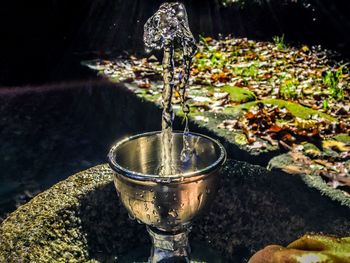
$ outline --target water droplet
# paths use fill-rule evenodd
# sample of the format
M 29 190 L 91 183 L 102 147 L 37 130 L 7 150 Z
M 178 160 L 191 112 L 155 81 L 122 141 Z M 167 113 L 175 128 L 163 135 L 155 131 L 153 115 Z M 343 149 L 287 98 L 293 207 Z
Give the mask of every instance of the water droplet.
M 211 191 L 208 187 L 206 190 L 207 195 L 208 194 L 212 193 L 211 192 Z
M 133 203 L 134 205 L 134 200 L 130 198 L 128 199 L 129 207 L 134 214 L 134 207 Z
M 176 211 L 176 210 L 173 209 L 168 212 L 168 213 L 171 217 L 176 218 L 178 215 Z
M 204 194 L 200 193 L 197 198 L 198 200 L 198 205 L 197 209 L 199 209 L 201 206 L 202 201 L 203 197 L 203 195 Z
M 185 205 L 184 203 L 181 203 L 180 207 L 181 206 L 182 209 Z
M 151 218 L 149 214 L 146 214 L 148 220 L 149 220 L 150 222 Z
M 135 216 L 134 216 L 129 213 L 128 215 L 129 219 L 134 220 L 135 220 Z
M 147 203 L 144 204 L 145 208 L 146 213 L 149 209 Z

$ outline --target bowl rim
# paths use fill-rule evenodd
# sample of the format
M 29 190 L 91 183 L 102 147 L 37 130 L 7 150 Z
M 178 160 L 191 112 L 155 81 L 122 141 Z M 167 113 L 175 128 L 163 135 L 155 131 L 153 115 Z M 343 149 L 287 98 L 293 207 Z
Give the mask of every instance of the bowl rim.
M 146 181 L 163 182 L 168 183 L 182 181 L 186 178 L 198 177 L 199 176 L 204 176 L 210 173 L 219 168 L 225 163 L 227 156 L 226 151 L 222 144 L 218 141 L 208 136 L 199 133 L 191 132 L 188 134 L 207 139 L 220 148 L 220 154 L 216 161 L 208 166 L 196 171 L 181 174 L 177 174 L 169 176 L 163 176 L 152 174 L 145 174 L 133 171 L 130 170 L 118 164 L 115 159 L 115 153 L 118 147 L 130 141 L 143 137 L 147 137 L 162 133 L 159 131 L 154 131 L 152 132 L 148 132 L 127 137 L 115 143 L 111 148 L 108 154 L 108 162 L 110 166 L 113 170 L 119 174 L 128 178 L 137 180 Z M 172 134 L 183 134 L 183 131 L 173 131 Z

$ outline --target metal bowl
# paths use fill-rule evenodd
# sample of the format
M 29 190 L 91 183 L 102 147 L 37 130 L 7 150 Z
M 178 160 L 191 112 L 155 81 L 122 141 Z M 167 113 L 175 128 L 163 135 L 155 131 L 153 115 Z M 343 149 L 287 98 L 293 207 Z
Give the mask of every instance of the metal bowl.
M 173 132 L 172 155 L 174 160 L 178 160 L 174 164 L 180 173 L 164 177 L 156 173 L 162 161 L 161 150 L 162 145 L 161 138 L 161 132 L 151 132 L 130 137 L 117 143 L 112 147 L 108 156 L 110 165 L 115 172 L 114 181 L 119 197 L 131 216 L 148 225 L 163 231 L 177 231 L 186 226 L 194 217 L 202 212 L 212 201 L 218 188 L 220 169 L 226 159 L 226 152 L 222 145 L 214 139 L 200 134 L 190 133 L 188 138 L 193 148 L 193 157 L 188 161 L 184 163 L 180 161 L 180 154 L 183 147 L 183 132 Z

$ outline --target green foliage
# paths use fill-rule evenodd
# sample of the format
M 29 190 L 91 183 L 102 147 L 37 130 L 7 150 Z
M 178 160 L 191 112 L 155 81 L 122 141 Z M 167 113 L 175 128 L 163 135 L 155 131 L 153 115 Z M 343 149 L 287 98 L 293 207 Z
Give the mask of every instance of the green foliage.
M 255 62 L 253 63 L 249 66 L 250 67 L 244 68 L 243 73 L 244 76 L 251 77 L 254 79 L 255 79 L 258 74 L 258 64 Z
M 254 93 L 250 91 L 243 88 L 226 85 L 222 88 L 225 92 L 229 93 L 231 103 L 232 102 L 245 103 L 247 102 L 256 100 L 256 97 Z
M 337 135 L 336 135 L 332 138 L 335 140 L 345 143 L 346 145 L 350 145 L 350 135 L 346 134 L 339 134 Z
M 218 52 L 214 52 L 211 54 L 210 61 L 214 67 L 221 68 L 225 65 L 226 61 L 225 57 L 221 54 L 223 53 Z
M 204 71 L 206 70 L 210 70 L 214 68 L 223 68 L 227 62 L 226 56 L 224 56 L 222 52 L 217 51 L 216 48 L 212 47 L 209 42 L 211 38 L 210 37 L 206 38 L 201 35 L 199 35 L 200 42 L 203 46 L 203 52 L 201 52 L 202 56 L 197 57 L 195 61 L 199 64 L 197 65 L 199 69 Z
M 259 100 L 250 102 L 234 107 L 229 107 L 225 108 L 224 112 L 227 114 L 231 114 L 236 116 L 240 113 L 249 110 L 252 106 L 256 106 L 259 103 L 275 105 L 281 108 L 285 108 L 294 116 L 306 120 L 311 119 L 309 118 L 315 115 L 321 116 L 320 117 L 330 121 L 337 121 L 337 119 L 325 113 L 312 109 L 306 107 L 293 102 L 291 102 L 279 99 L 266 99 L 262 100 Z
M 285 80 L 281 85 L 279 89 L 279 93 L 280 97 L 287 100 L 291 99 L 295 99 L 302 95 L 298 93 L 297 88 L 297 82 L 294 80 Z
M 253 62 L 253 63 L 246 67 L 238 67 L 234 68 L 233 73 L 238 76 L 246 77 L 250 77 L 253 79 L 255 79 L 256 78 L 258 74 L 259 66 L 257 62 Z
M 199 35 L 200 44 L 201 42 L 204 46 L 204 50 L 209 50 L 209 46 L 207 41 L 203 35 Z
M 273 39 L 274 43 L 276 46 L 278 50 L 283 50 L 287 48 L 287 46 L 285 42 L 285 38 L 284 33 L 281 37 L 279 36 L 274 36 Z
M 343 77 L 344 73 L 343 74 L 344 67 L 347 65 L 343 65 L 336 70 L 330 70 L 326 71 L 322 78 L 322 81 L 324 85 L 328 88 L 329 98 L 331 98 L 337 100 L 343 100 L 344 98 L 344 92 L 343 88 L 339 85 L 339 83 Z
M 329 109 L 329 100 L 327 99 L 326 98 L 323 102 L 323 109 L 325 110 Z

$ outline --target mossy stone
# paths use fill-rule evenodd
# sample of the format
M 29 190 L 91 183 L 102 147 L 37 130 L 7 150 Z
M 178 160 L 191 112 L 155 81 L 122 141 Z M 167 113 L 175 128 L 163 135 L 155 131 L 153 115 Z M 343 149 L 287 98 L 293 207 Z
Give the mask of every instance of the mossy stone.
M 222 90 L 228 93 L 229 93 L 230 99 L 231 102 L 240 103 L 244 103 L 257 100 L 256 99 L 256 97 L 254 93 L 253 92 L 246 89 L 234 86 L 232 86 L 226 85 L 222 87 Z
M 339 135 L 335 135 L 333 138 L 334 140 L 339 141 L 347 145 L 350 145 L 350 135 L 346 134 L 337 134 Z
M 243 112 L 248 110 L 252 107 L 258 104 L 258 103 L 269 104 L 277 106 L 280 108 L 286 108 L 293 116 L 306 120 L 310 119 L 313 116 L 317 115 L 324 119 L 332 122 L 337 121 L 337 119 L 329 115 L 319 111 L 312 109 L 306 107 L 293 102 L 283 100 L 279 99 L 264 99 L 266 100 L 261 100 L 250 102 L 234 107 L 227 107 L 225 110 L 226 113 L 231 113 L 236 115 L 238 111 L 239 112 Z
M 145 226 L 129 219 L 126 210 L 119 202 L 113 182 L 113 173 L 107 164 L 97 166 L 73 175 L 37 196 L 11 214 L 0 226 L 0 262 L 113 262 L 126 252 L 134 251 L 136 247 L 142 246 L 151 247 Z M 320 232 L 340 236 L 350 236 L 349 207 L 342 207 L 337 203 L 333 203 L 329 198 L 307 188 L 299 176 L 269 172 L 264 168 L 229 159 L 223 168 L 221 188 L 215 195 L 215 201 L 209 210 L 194 222 L 191 234 L 191 242 L 206 242 L 212 247 L 221 252 L 235 262 L 241 262 L 242 258 L 248 258 L 258 249 L 272 243 L 283 244 L 290 243 L 306 232 Z
M 322 153 L 320 149 L 318 147 L 311 143 L 305 143 L 307 144 L 303 144 L 303 150 L 305 154 L 306 155 L 313 158 L 314 157 L 318 157 L 322 155 Z

